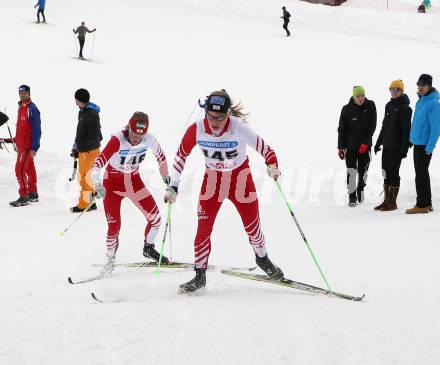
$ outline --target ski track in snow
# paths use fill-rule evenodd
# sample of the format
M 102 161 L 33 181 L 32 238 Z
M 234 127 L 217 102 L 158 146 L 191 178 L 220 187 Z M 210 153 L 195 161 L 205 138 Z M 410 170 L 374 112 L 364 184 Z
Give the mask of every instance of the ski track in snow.
M 414 204 L 415 192 L 411 152 L 402 165 L 399 210 L 381 215 L 371 210 L 381 199 L 380 155 L 373 155 L 364 205 L 348 210 L 344 183 L 345 167 L 336 156 L 336 130 L 341 107 L 348 101 L 353 84 L 362 84 L 378 109 L 378 136 L 391 79 L 403 78 L 413 108 L 416 100 L 416 83 L 419 73 L 431 73 L 439 86 L 439 5 L 435 0 L 429 14 L 415 13 L 420 0 L 390 0 L 388 13 L 382 0 L 350 0 L 339 8 L 312 5 L 302 1 L 248 0 L 128 0 L 123 3 L 112 0 L 47 2 L 46 16 L 51 26 L 30 24 L 35 14 L 29 3 L 11 2 L 2 5 L 2 46 L 8 56 L 2 58 L 1 110 L 6 107 L 12 130 L 16 116 L 17 86 L 26 82 L 42 115 L 43 135 L 36 161 L 41 202 L 22 208 L 10 208 L 8 202 L 18 197 L 14 173 L 15 153 L 0 150 L 0 225 L 2 232 L 0 243 L 0 365 L 44 364 L 290 364 L 437 364 L 440 354 L 437 277 L 439 273 L 438 214 L 440 207 L 440 167 L 435 153 L 430 167 L 435 212 L 424 216 L 406 216 L 402 211 Z M 66 209 L 75 203 L 78 184 L 68 182 L 72 169 L 70 154 L 78 116 L 72 95 L 79 86 L 90 89 L 93 101 L 100 105 L 104 142 L 124 125 L 135 109 L 148 112 L 152 129 L 171 162 L 184 131 L 199 112 L 195 103 L 214 89 L 226 88 L 235 100 L 240 100 L 251 113 L 250 124 L 277 152 L 283 174 L 281 181 L 298 219 L 334 291 L 365 296 L 364 302 L 356 303 L 230 277 L 209 271 L 207 289 L 202 295 L 184 296 L 176 294 L 179 285 L 193 277 L 193 271 L 164 269 L 158 278 L 152 269 L 133 269 L 105 280 L 70 286 L 65 279 L 94 276 L 99 269 L 91 265 L 104 261 L 106 224 L 101 201 L 98 211 L 87 213 L 62 237 L 57 236 L 74 218 Z M 260 200 L 262 227 L 271 257 L 293 280 L 323 286 L 319 275 L 273 183 L 267 179 L 262 158 L 248 149 Z M 198 192 L 203 171 L 201 154 L 195 149 L 187 162 L 173 214 L 173 256 L 176 261 L 192 262 Z M 239 218 L 229 201 L 220 210 L 212 237 L 211 264 L 223 267 L 254 265 L 254 259 Z M 123 202 L 119 262 L 141 261 L 144 218 L 129 202 Z M 76 52 L 72 30 L 82 20 L 98 31 L 86 37 L 85 56 L 98 62 L 75 62 Z M 142 166 L 142 175 L 157 201 L 162 203 L 163 185 L 151 155 Z M 292 38 L 285 38 L 279 17 L 284 4 L 292 14 Z M 90 298 L 91 291 L 107 303 L 99 303 Z M 0 137 L 7 137 L 6 127 L 0 127 Z

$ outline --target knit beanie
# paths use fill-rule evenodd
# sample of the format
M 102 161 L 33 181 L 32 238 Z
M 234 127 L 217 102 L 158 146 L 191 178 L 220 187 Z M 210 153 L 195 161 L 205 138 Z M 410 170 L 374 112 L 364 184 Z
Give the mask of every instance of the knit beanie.
M 145 135 L 147 133 L 149 125 L 149 120 L 148 115 L 142 112 L 135 112 L 129 121 L 129 126 L 130 130 L 134 133 Z
M 361 95 L 365 95 L 365 91 L 364 87 L 360 86 L 354 86 L 353 89 L 353 96 L 355 97 Z
M 390 84 L 389 89 L 396 88 L 398 88 L 402 90 L 403 93 L 404 91 L 404 85 L 402 80 L 400 79 L 396 80 L 393 80 Z
M 425 84 L 431 86 L 432 86 L 432 83 L 433 79 L 431 75 L 427 74 L 421 74 L 418 80 L 417 84 L 422 83 L 420 84 Z
M 227 113 L 229 110 L 231 106 L 231 100 L 229 96 L 225 91 L 226 90 L 220 90 L 222 91 L 217 91 L 212 93 L 207 97 L 206 102 L 206 109 L 207 111 L 211 111 L 223 113 Z
M 18 92 L 26 92 L 30 93 L 30 87 L 27 85 L 21 85 L 18 90 L 20 91 Z
M 82 89 L 78 89 L 75 93 L 75 99 L 80 102 L 85 103 L 89 103 L 90 99 L 90 95 L 88 91 L 86 89 L 80 88 Z

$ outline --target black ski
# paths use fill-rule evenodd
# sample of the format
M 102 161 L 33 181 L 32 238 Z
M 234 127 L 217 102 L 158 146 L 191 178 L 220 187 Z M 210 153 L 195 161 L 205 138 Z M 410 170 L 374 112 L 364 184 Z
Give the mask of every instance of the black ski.
M 75 285 L 78 284 L 86 283 L 94 281 L 104 279 L 102 278 L 110 277 L 108 276 L 101 275 L 97 275 L 91 277 L 82 279 L 77 281 L 75 281 L 70 277 L 68 277 L 68 283 L 71 284 Z
M 221 270 L 221 273 L 231 276 L 252 280 L 264 282 L 282 286 L 309 292 L 327 295 L 337 297 L 343 299 L 354 301 L 361 301 L 365 296 L 365 294 L 360 297 L 345 294 L 336 292 L 330 292 L 329 290 L 311 285 L 295 281 L 285 278 L 279 281 L 269 279 L 269 277 L 265 275 L 252 274 L 244 272 L 239 272 L 232 270 Z
M 97 298 L 93 292 L 92 291 L 91 295 L 94 300 L 101 303 L 103 303 L 105 302 Z

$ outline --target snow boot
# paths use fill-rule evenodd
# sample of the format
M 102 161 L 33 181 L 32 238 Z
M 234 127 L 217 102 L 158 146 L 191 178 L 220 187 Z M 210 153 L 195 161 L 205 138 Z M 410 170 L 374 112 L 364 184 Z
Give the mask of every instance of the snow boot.
M 423 208 L 417 206 L 417 205 L 412 208 L 408 209 L 407 209 L 405 213 L 408 214 L 424 214 L 429 213 L 429 207 Z
M 143 255 L 146 259 L 147 258 L 154 260 L 156 262 L 158 262 L 160 257 L 160 253 L 159 252 L 155 250 L 155 248 L 154 244 L 149 244 L 145 243 L 144 246 L 143 251 Z M 161 260 L 161 264 L 169 264 L 169 261 L 167 257 L 166 256 L 162 256 Z
M 268 257 L 267 253 L 263 258 L 260 258 L 260 257 L 256 255 L 256 263 L 269 277 L 269 279 L 278 281 L 284 278 L 284 275 L 281 269 L 274 265 Z
M 384 191 L 384 201 L 379 205 L 375 207 L 374 206 L 374 210 L 381 210 L 385 205 L 388 202 L 390 190 L 390 185 L 385 183 L 384 183 L 383 187 Z
M 27 195 L 23 196 L 21 196 L 16 200 L 9 203 L 10 205 L 14 207 L 18 207 L 25 206 L 29 204 L 29 196 Z
M 191 280 L 179 286 L 179 293 L 190 293 L 195 292 L 195 291 L 205 287 L 206 285 L 206 268 L 195 268 L 195 273 L 196 273 L 195 277 Z
M 401 187 L 397 186 L 397 187 L 390 186 L 389 189 L 389 197 L 388 199 L 380 210 L 383 211 L 389 211 L 396 210 L 397 208 L 396 200 L 398 195 L 399 189 Z
M 103 276 L 110 276 L 112 273 L 114 269 L 115 265 L 115 254 L 113 253 L 107 253 L 106 255 L 108 260 L 104 267 L 103 268 L 100 273 Z
M 38 192 L 32 192 L 30 193 L 29 194 L 29 198 L 30 202 L 39 202 L 39 197 Z

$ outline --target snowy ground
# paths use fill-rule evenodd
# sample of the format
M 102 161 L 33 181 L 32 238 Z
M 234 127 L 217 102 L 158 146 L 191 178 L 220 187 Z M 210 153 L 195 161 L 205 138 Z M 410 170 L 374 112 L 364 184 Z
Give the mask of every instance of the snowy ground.
M 390 10 L 386 11 L 386 0 L 352 0 L 338 8 L 314 5 L 299 1 L 251 0 L 125 0 L 79 0 L 72 2 L 47 1 L 47 25 L 31 24 L 35 16 L 31 0 L 2 4 L 1 40 L 2 48 L 0 103 L 12 120 L 16 117 L 17 88 L 22 82 L 31 85 L 33 99 L 42 112 L 43 136 L 37 162 L 41 202 L 21 209 L 10 208 L 8 202 L 17 197 L 13 155 L 0 151 L 1 228 L 0 259 L 0 364 L 282 364 L 437 364 L 440 356 L 439 290 L 436 284 L 439 276 L 438 211 L 425 216 L 405 216 L 404 209 L 415 204 L 414 175 L 411 156 L 403 162 L 399 211 L 383 214 L 372 212 L 381 191 L 380 156 L 372 157 L 366 203 L 355 209 L 347 209 L 344 182 L 345 167 L 336 156 L 336 131 L 340 109 L 348 101 L 353 84 L 362 84 L 377 106 L 380 125 L 391 79 L 403 78 L 413 106 L 416 100 L 416 83 L 419 73 L 430 73 L 439 87 L 440 23 L 436 0 L 429 14 L 416 14 L 418 0 L 389 0 Z M 281 183 L 334 290 L 367 296 L 363 304 L 299 293 L 288 289 L 226 277 L 217 272 L 209 273 L 207 293 L 196 297 L 177 296 L 177 285 L 191 278 L 192 272 L 164 271 L 158 279 L 151 270 L 123 272 L 109 280 L 74 287 L 67 285 L 66 276 L 80 277 L 95 274 L 92 264 L 104 262 L 106 226 L 102 208 L 85 216 L 62 239 L 57 235 L 73 218 L 66 208 L 75 203 L 76 185 L 66 183 L 72 167 L 69 154 L 76 126 L 76 110 L 72 93 L 81 86 L 91 91 L 93 101 L 100 105 L 104 139 L 123 127 L 132 112 L 140 109 L 150 114 L 151 128 L 171 160 L 186 127 L 197 113 L 196 101 L 215 89 L 225 88 L 251 112 L 251 124 L 278 153 L 283 175 Z M 263 162 L 253 151 L 249 152 L 260 197 L 262 222 L 271 257 L 291 278 L 323 286 L 301 239 L 273 184 L 265 177 Z M 195 150 L 187 165 L 173 217 L 173 258 L 191 262 L 196 221 L 196 199 L 202 174 L 200 154 Z M 225 204 L 216 222 L 210 263 L 224 267 L 253 265 L 252 254 L 237 215 L 230 204 Z M 124 205 L 119 261 L 141 261 L 143 218 L 129 203 Z M 95 62 L 77 62 L 72 29 L 82 21 L 97 29 L 93 53 Z M 144 162 L 142 174 L 159 202 L 164 192 L 153 157 Z M 438 158 L 434 153 L 431 172 L 435 208 L 440 207 L 440 170 Z M 279 18 L 282 4 L 293 14 L 293 37 L 285 39 Z M 105 304 L 93 303 L 90 291 L 117 303 Z M 94 35 L 87 36 L 86 55 L 91 56 Z M 7 134 L 2 126 L 0 137 Z

